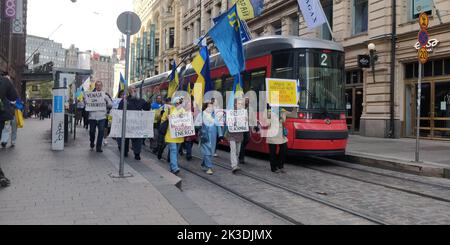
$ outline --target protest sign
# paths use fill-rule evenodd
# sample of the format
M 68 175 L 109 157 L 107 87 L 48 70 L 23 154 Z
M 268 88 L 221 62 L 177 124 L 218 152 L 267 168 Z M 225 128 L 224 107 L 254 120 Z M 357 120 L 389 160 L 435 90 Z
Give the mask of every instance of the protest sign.
M 194 124 L 193 117 L 191 112 L 187 113 L 184 113 L 176 115 L 170 115 L 169 118 L 169 123 L 170 133 L 172 138 L 181 138 L 195 135 L 195 129 Z
M 267 96 L 269 99 L 269 104 L 273 107 L 298 107 L 298 100 L 299 102 L 298 93 L 298 85 L 296 80 L 280 79 L 276 79 L 268 78 L 266 80 Z
M 229 132 L 233 133 L 248 132 L 249 130 L 248 115 L 247 110 L 227 110 L 226 120 Z
M 84 98 L 85 96 L 86 105 L 85 110 L 89 112 L 100 111 L 106 111 L 107 104 L 105 100 L 105 96 L 106 96 L 104 92 L 86 92 Z
M 226 110 L 222 109 L 215 109 L 214 115 L 215 113 L 216 126 L 221 126 L 221 127 L 225 126 L 226 120 L 225 121 L 226 115 Z
M 126 138 L 153 138 L 154 136 L 153 126 L 154 120 L 154 112 L 144 111 L 127 111 L 126 130 Z M 112 123 L 110 137 L 117 138 L 122 137 L 122 120 L 123 110 L 111 110 L 112 119 Z

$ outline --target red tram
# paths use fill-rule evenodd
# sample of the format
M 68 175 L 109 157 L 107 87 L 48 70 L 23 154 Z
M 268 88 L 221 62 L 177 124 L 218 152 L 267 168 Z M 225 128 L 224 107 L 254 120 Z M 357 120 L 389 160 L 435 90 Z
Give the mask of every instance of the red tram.
M 349 134 L 346 119 L 345 96 L 345 59 L 343 47 L 337 43 L 324 40 L 293 37 L 270 36 L 254 39 L 244 45 L 246 57 L 246 71 L 242 73 L 244 84 L 244 92 L 254 90 L 258 95 L 260 91 L 265 91 L 266 78 L 275 78 L 299 80 L 301 89 L 299 107 L 289 109 L 290 113 L 285 126 L 289 131 L 289 139 L 288 148 L 290 154 L 311 155 L 340 155 L 345 154 Z M 231 91 L 234 81 L 220 56 L 217 54 L 210 57 L 211 76 L 215 89 L 223 94 L 227 91 Z M 167 95 L 168 83 L 167 78 L 171 72 L 166 72 L 133 85 L 142 89 L 141 93 L 145 98 L 149 98 L 154 94 Z M 248 150 L 265 153 L 269 152 L 268 146 L 262 138 L 256 133 L 252 133 L 250 142 L 247 147 Z M 185 83 L 195 83 L 197 76 L 189 65 L 183 75 Z

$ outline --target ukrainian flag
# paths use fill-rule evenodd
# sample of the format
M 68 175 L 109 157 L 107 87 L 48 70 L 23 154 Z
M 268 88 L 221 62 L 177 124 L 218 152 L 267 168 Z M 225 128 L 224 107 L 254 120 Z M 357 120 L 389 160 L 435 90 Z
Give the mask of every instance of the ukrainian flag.
M 172 68 L 173 67 L 171 75 L 169 77 L 169 83 L 168 98 L 171 98 L 179 88 L 179 75 L 177 71 L 177 66 L 175 61 L 174 60 Z
M 127 83 L 124 78 L 122 74 L 123 73 L 120 73 L 120 77 L 119 88 L 117 96 L 118 98 L 119 96 L 120 91 L 124 91 L 125 89 L 125 84 Z
M 191 65 L 192 65 L 198 76 L 196 83 L 198 83 L 202 85 L 202 90 L 203 94 L 204 94 L 212 90 L 212 84 L 210 76 L 210 65 L 208 49 L 206 46 L 201 46 L 199 53 L 194 59 Z

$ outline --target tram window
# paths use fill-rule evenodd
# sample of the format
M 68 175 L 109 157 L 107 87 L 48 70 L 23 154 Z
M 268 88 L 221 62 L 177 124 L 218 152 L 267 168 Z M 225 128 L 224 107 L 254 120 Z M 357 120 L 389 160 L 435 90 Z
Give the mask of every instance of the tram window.
M 294 53 L 292 52 L 282 52 L 273 55 L 273 77 L 276 78 L 281 78 L 290 79 L 294 78 Z
M 446 75 L 450 75 L 450 59 L 445 59 L 444 62 L 444 74 Z

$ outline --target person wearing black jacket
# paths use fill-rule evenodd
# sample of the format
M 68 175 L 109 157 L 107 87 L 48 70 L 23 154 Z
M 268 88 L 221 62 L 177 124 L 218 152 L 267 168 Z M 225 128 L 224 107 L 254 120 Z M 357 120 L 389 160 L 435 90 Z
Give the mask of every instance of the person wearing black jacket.
M 132 87 L 130 87 L 130 94 L 127 100 L 127 111 L 150 111 L 151 105 L 152 104 L 148 103 L 143 99 L 138 98 L 137 95 L 136 88 Z M 135 155 L 135 159 L 139 161 L 141 158 L 140 154 L 142 149 L 143 141 L 144 140 L 140 138 L 138 139 L 131 139 L 132 142 L 132 149 Z M 129 141 L 130 139 L 126 139 L 125 144 L 125 154 L 126 158 L 128 156 L 129 146 Z M 124 106 L 124 104 L 123 100 L 122 100 L 119 105 L 119 110 L 123 110 Z M 118 141 L 119 146 L 119 150 L 120 150 L 121 144 L 121 138 L 119 138 Z
M 4 129 L 5 122 L 13 119 L 13 111 L 10 105 L 9 101 L 16 101 L 18 97 L 17 92 L 13 86 L 8 76 L 7 75 L 3 76 L 3 74 L 0 78 L 0 133 Z M 5 176 L 0 165 L 0 187 L 6 187 L 10 185 L 10 181 Z

